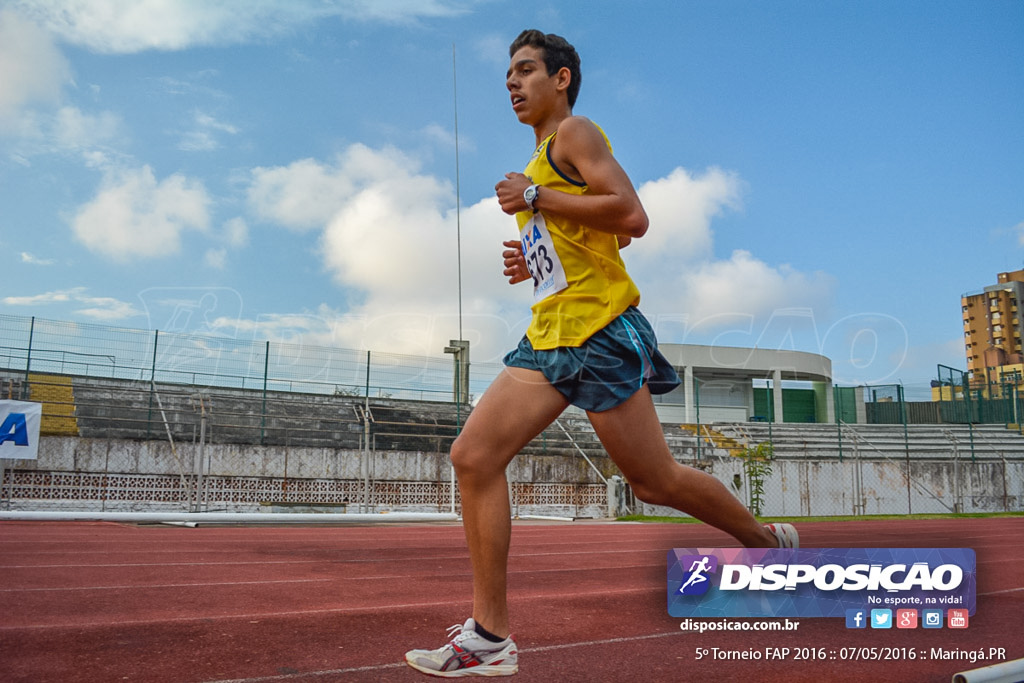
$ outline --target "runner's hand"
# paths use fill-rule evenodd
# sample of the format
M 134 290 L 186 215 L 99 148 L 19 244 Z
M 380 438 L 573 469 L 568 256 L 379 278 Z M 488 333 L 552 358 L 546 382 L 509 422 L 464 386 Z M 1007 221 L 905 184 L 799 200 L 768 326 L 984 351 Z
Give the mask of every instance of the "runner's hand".
M 504 179 L 496 184 L 495 191 L 501 208 L 506 214 L 513 215 L 518 212 L 529 210 L 522 194 L 531 183 L 530 179 L 522 173 L 507 173 Z
M 522 246 L 520 240 L 505 240 L 502 245 L 507 248 L 502 252 L 505 268 L 502 273 L 509 278 L 509 284 L 515 284 L 532 279 L 522 252 Z

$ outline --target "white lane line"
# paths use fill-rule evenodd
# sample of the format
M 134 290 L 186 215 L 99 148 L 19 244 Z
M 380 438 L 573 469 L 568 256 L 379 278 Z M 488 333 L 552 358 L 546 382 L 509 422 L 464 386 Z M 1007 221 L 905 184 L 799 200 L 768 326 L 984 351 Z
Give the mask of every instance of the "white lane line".
M 288 584 L 326 582 L 332 582 L 336 579 L 322 578 L 320 579 L 306 579 L 284 580 L 251 581 L 217 582 L 192 583 L 160 584 L 122 585 L 98 586 L 60 587 L 12 588 L 0 588 L 0 593 L 45 592 L 76 591 L 121 590 L 142 589 L 158 589 L 204 587 L 216 587 L 254 585 Z
M 407 665 L 403 662 L 358 667 L 259 677 L 209 681 L 204 683 L 270 683 L 278 681 L 283 681 L 332 677 L 402 668 Z M 628 643 L 680 635 L 680 630 L 671 632 L 660 633 L 629 637 L 622 637 L 545 646 L 524 649 L 520 649 L 520 653 L 536 653 L 602 645 Z
M 1016 587 L 1018 588 L 1005 589 L 1001 590 L 982 593 L 977 594 L 978 597 L 991 595 L 995 595 L 1016 592 L 1024 591 L 1024 587 Z
M 0 632 L 34 631 L 57 629 L 116 628 L 131 626 L 158 626 L 164 624 L 177 624 L 193 622 L 208 623 L 213 621 L 256 620 L 313 615 L 348 614 L 379 614 L 386 611 L 396 611 L 408 609 L 447 607 L 462 605 L 470 606 L 473 600 L 469 597 L 461 600 L 449 600 L 430 602 L 383 605 L 374 605 L 362 607 L 340 607 L 319 609 L 213 615 L 205 615 L 129 620 L 48 624 L 33 624 L 6 626 L 0 625 Z M 607 597 L 616 595 L 647 594 L 653 592 L 650 587 L 603 590 L 571 594 L 571 598 Z M 527 596 L 521 596 L 516 601 L 550 601 L 553 597 L 549 594 L 538 594 Z
M 433 579 L 450 579 L 458 577 L 472 577 L 471 572 L 468 567 L 465 571 L 422 574 L 385 574 L 366 576 L 337 576 L 325 578 L 309 579 L 222 582 L 202 582 L 171 584 L 151 584 L 129 585 L 62 587 L 42 587 L 0 588 L 0 593 L 91 590 L 108 590 L 193 587 L 272 584 L 286 583 L 334 582 L 391 581 L 403 581 Z M 561 573 L 569 572 L 576 574 L 601 572 L 606 574 L 611 571 L 661 568 L 661 564 L 635 564 L 609 567 L 526 569 L 508 571 L 509 576 Z

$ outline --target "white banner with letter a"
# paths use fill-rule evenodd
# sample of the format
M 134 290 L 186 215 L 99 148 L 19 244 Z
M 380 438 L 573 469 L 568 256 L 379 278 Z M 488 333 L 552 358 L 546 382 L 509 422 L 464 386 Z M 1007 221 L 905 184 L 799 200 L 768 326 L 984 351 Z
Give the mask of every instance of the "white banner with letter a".
M 38 403 L 8 400 L 0 400 L 0 458 L 10 459 L 31 460 L 37 459 L 42 409 L 42 404 Z

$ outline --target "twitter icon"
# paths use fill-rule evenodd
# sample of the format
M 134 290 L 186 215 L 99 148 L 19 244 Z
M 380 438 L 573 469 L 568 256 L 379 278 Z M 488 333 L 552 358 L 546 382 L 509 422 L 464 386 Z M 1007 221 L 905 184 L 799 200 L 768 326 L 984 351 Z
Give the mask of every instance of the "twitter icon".
M 889 609 L 871 609 L 871 624 L 872 628 L 881 629 L 888 629 L 892 628 L 892 611 Z

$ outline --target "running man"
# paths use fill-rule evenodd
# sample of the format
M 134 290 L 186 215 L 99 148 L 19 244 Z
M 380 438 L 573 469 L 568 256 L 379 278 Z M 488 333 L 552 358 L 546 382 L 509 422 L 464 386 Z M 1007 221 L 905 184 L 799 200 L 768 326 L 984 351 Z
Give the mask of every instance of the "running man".
M 593 122 L 572 113 L 581 82 L 580 61 L 575 49 L 562 37 L 527 29 L 512 44 L 506 82 L 515 116 L 535 132 L 535 151 L 524 173 L 508 173 L 495 187 L 502 210 L 517 217 L 521 239 L 504 242 L 504 273 L 512 284 L 532 280 L 534 293 L 532 321 L 521 343 L 503 359 L 506 366 L 483 395 L 451 449 L 462 501 L 462 513 L 473 573 L 473 614 L 465 623 L 450 628 L 451 641 L 437 650 L 412 650 L 405 655 L 409 666 L 440 677 L 512 675 L 518 671 L 518 652 L 510 630 L 506 586 L 511 517 L 505 469 L 515 455 L 572 404 L 584 409 L 601 443 L 642 501 L 676 508 L 726 532 L 748 547 L 798 547 L 797 532 L 789 525 L 762 526 L 716 478 L 673 460 L 650 395 L 670 391 L 681 383 L 675 371 L 659 351 L 652 328 L 637 308 L 640 294 L 625 269 L 618 250 L 646 233 L 649 221 L 630 180 L 613 156 L 606 135 Z
M 692 585 L 702 583 L 708 580 L 705 574 L 709 569 L 709 558 L 705 556 L 698 561 L 694 561 L 689 568 L 690 576 L 678 589 L 681 594 L 687 588 Z

